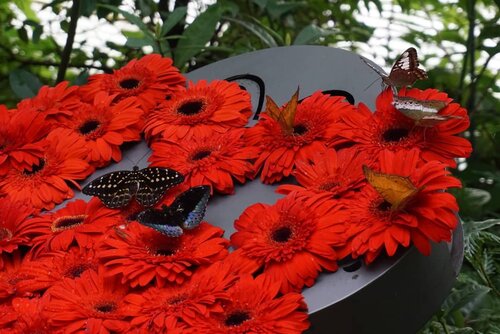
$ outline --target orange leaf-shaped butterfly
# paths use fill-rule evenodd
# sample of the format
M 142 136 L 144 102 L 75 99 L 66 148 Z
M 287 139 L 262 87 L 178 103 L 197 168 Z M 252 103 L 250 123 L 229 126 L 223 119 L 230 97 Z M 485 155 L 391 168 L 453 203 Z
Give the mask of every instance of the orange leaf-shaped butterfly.
M 266 111 L 267 115 L 279 123 L 284 133 L 291 135 L 294 130 L 294 125 L 295 115 L 297 110 L 299 93 L 299 88 L 297 90 L 283 109 L 278 106 L 270 96 L 266 96 Z
M 366 166 L 363 166 L 363 171 L 366 178 L 370 185 L 374 187 L 384 200 L 391 204 L 391 211 L 396 211 L 405 207 L 406 204 L 421 190 L 414 185 L 409 178 L 397 175 L 381 173 L 375 171 Z

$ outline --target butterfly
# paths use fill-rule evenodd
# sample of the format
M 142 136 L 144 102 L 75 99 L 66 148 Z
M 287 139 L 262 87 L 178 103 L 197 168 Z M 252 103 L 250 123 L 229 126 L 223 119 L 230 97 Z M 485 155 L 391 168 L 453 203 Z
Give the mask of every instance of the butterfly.
M 362 58 L 361 59 L 373 70 L 382 77 L 383 83 L 394 88 L 404 87 L 413 85 L 418 80 L 424 80 L 428 78 L 426 71 L 420 68 L 416 49 L 412 47 L 401 54 L 392 67 L 389 75 L 385 74 Z
M 151 167 L 140 169 L 136 165 L 132 171 L 117 171 L 106 174 L 90 182 L 81 190 L 84 194 L 97 196 L 107 208 L 120 208 L 126 206 L 135 197 L 138 203 L 146 207 L 150 207 L 156 204 L 164 194 L 166 190 L 184 181 L 183 175 L 171 169 L 158 167 Z
M 289 135 L 293 134 L 294 130 L 294 126 L 295 116 L 297 110 L 299 93 L 299 89 L 298 88 L 290 100 L 282 110 L 280 108 L 274 101 L 270 96 L 266 96 L 266 111 L 267 115 L 273 119 L 278 122 L 284 133 Z
M 431 127 L 444 121 L 451 119 L 460 119 L 460 116 L 448 115 L 440 115 L 439 111 L 447 105 L 447 102 L 439 100 L 420 100 L 410 97 L 394 96 L 392 104 L 395 108 L 409 118 L 413 119 L 416 125 L 427 127 Z
M 182 235 L 184 229 L 190 230 L 199 225 L 204 216 L 210 195 L 210 186 L 197 186 L 191 188 L 177 196 L 173 203 L 169 206 L 164 205 L 161 209 L 148 209 L 139 213 L 137 217 L 137 221 L 144 225 L 152 228 L 170 237 L 178 237 Z
M 381 173 L 375 171 L 366 166 L 363 166 L 363 172 L 369 184 L 381 195 L 383 199 L 391 205 L 391 211 L 396 211 L 403 208 L 418 192 L 419 190 L 411 181 L 408 177 L 396 175 Z

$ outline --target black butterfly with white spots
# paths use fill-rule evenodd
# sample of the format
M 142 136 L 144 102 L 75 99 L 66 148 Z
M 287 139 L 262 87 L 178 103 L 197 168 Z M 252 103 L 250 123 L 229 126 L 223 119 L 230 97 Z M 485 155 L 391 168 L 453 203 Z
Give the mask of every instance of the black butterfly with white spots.
M 130 171 L 117 171 L 106 174 L 92 181 L 82 189 L 83 194 L 97 196 L 107 208 L 122 208 L 129 204 L 131 200 L 135 197 L 138 203 L 145 207 L 150 207 L 155 205 L 163 196 L 168 189 L 184 181 L 183 175 L 171 169 L 158 167 L 151 167 L 140 169 L 136 166 Z
M 366 64 L 382 77 L 382 79 L 385 84 L 394 88 L 404 87 L 413 85 L 418 80 L 424 80 L 428 78 L 426 71 L 420 68 L 416 48 L 411 47 L 401 54 L 394 64 L 388 76 L 362 58 L 361 58 Z
M 210 195 L 210 186 L 197 186 L 189 189 L 178 196 L 170 206 L 165 205 L 160 209 L 148 209 L 139 213 L 137 217 L 137 221 L 142 224 L 170 237 L 178 237 L 182 235 L 184 230 L 189 230 L 198 226 L 204 217 Z

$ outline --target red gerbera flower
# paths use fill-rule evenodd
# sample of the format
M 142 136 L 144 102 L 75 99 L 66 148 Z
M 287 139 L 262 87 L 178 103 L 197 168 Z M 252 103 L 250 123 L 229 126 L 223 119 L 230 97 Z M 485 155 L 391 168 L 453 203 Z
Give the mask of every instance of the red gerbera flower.
M 247 208 L 235 222 L 236 233 L 231 236 L 232 245 L 243 250 L 239 254 L 241 266 L 246 267 L 248 262 L 252 262 L 256 270 L 264 266 L 264 273 L 280 284 L 281 292 L 299 291 L 305 286 L 312 286 L 320 271 L 324 269 L 334 272 L 337 268 L 337 256 L 332 247 L 342 245 L 344 241 L 345 221 L 348 215 L 346 211 L 327 203 L 314 209 L 305 205 L 303 199 L 297 197 L 295 192 L 280 200 L 274 205 L 258 203 Z
M 17 319 L 10 330 L 12 334 L 27 334 L 31 333 L 44 334 L 58 333 L 48 324 L 49 319 L 45 318 L 42 313 L 48 299 L 43 297 L 41 298 L 14 298 L 12 301 L 13 308 L 18 315 Z
M 42 291 L 60 282 L 64 278 L 74 279 L 81 276 L 82 273 L 89 270 L 97 270 L 99 263 L 92 249 L 73 247 L 66 251 L 51 252 L 44 255 L 34 261 L 27 262 L 23 267 L 20 272 L 30 278 L 28 278 L 22 281 L 17 284 L 17 290 L 22 293 Z
M 308 198 L 306 202 L 306 206 L 317 206 L 326 200 L 333 199 L 347 198 L 357 194 L 357 190 L 364 185 L 365 181 L 362 169 L 362 165 L 370 164 L 370 158 L 365 154 L 359 152 L 353 149 L 345 149 L 341 150 L 337 153 L 332 149 L 327 149 L 325 152 L 319 152 L 313 156 L 312 160 L 296 162 L 296 168 L 292 173 L 300 185 L 285 184 L 277 188 L 277 193 L 288 194 L 293 191 L 298 191 L 300 196 L 304 196 Z
M 97 74 L 89 77 L 88 83 L 80 88 L 80 92 L 89 100 L 93 99 L 94 95 L 102 91 L 112 95 L 118 94 L 117 99 L 120 99 L 133 96 L 137 97 L 142 106 L 143 110 L 147 111 L 159 102 L 165 100 L 165 96 L 171 94 L 172 92 L 185 86 L 185 80 L 176 67 L 172 66 L 172 60 L 169 58 L 163 58 L 157 54 L 153 54 L 142 57 L 140 60 L 135 59 L 131 61 L 119 70 L 115 70 L 112 74 Z
M 0 261 L 4 265 L 0 271 L 0 300 L 14 296 L 17 292 L 16 285 L 21 281 L 30 277 L 21 272 L 21 269 L 25 261 L 22 256 L 19 252 L 15 252 L 7 255 L 2 255 L 2 261 Z
M 230 301 L 223 303 L 224 313 L 213 314 L 208 318 L 197 317 L 193 327 L 187 330 L 187 333 L 236 334 L 252 333 L 271 334 L 297 334 L 302 333 L 309 328 L 307 309 L 301 294 L 291 292 L 278 297 L 280 286 L 279 282 L 273 281 L 269 276 L 261 275 L 255 279 L 250 276 L 243 277 L 235 286 L 228 290 Z
M 79 188 L 75 180 L 83 179 L 91 173 L 94 169 L 85 161 L 88 152 L 83 139 L 66 129 L 55 129 L 42 141 L 41 145 L 44 150 L 44 155 L 29 169 L 19 170 L 11 169 L 4 179 L 0 179 L 0 194 L 9 195 L 15 201 L 30 203 L 35 209 L 52 209 L 56 204 L 60 203 L 64 200 L 73 197 L 74 194 L 66 182 L 69 182 Z
M 41 252 L 48 251 L 67 250 L 75 243 L 81 247 L 92 247 L 104 234 L 111 227 L 122 222 L 121 217 L 118 210 L 109 209 L 102 205 L 99 199 L 94 197 L 88 202 L 81 200 L 76 200 L 67 204 L 64 208 L 60 209 L 55 212 L 31 219 L 32 223 L 35 220 L 40 227 L 36 232 L 40 235 L 33 239 L 33 251 L 36 256 Z
M 149 159 L 152 165 L 171 168 L 181 173 L 185 178 L 184 184 L 190 187 L 201 185 L 210 185 L 220 192 L 229 194 L 234 191 L 234 185 L 232 177 L 236 178 L 239 182 L 244 183 L 246 179 L 252 177 L 254 173 L 253 167 L 249 160 L 257 158 L 259 152 L 256 147 L 247 147 L 243 137 L 246 129 L 234 129 L 222 134 L 214 134 L 208 137 L 194 137 L 188 142 L 160 141 L 152 144 L 153 153 Z
M 120 234 L 112 234 L 104 240 L 102 248 L 97 256 L 103 261 L 106 268 L 106 275 L 113 276 L 122 275 L 122 283 L 128 282 L 132 287 L 148 285 L 151 281 L 156 280 L 157 285 L 161 287 L 167 284 L 181 284 L 191 277 L 197 267 L 207 265 L 223 258 L 227 255 L 228 240 L 222 238 L 223 230 L 203 222 L 195 229 L 184 232 L 180 238 L 172 238 L 132 221 Z
M 347 232 L 349 239 L 347 246 L 344 250 L 344 254 L 352 253 L 353 257 L 364 256 L 366 262 L 370 263 L 385 249 L 389 256 L 393 256 L 399 246 L 408 247 L 412 242 L 422 254 L 429 255 L 431 249 L 430 242 L 451 241 L 451 231 L 456 227 L 458 207 L 455 198 L 450 194 L 442 191 L 452 187 L 460 187 L 460 181 L 450 175 L 444 164 L 436 161 L 420 164 L 419 151 L 415 149 L 407 152 L 403 151 L 394 153 L 386 150 L 381 153 L 380 168 L 383 173 L 405 177 L 414 185 L 415 192 L 396 207 L 383 198 L 371 185 L 364 186 L 354 200 L 345 200 L 345 204 L 349 209 L 349 228 Z
M 335 120 L 342 114 L 351 112 L 355 107 L 344 101 L 344 97 L 332 96 L 317 92 L 294 107 L 291 102 L 281 109 L 282 117 L 289 117 L 290 129 L 284 129 L 282 123 L 271 116 L 270 102 L 268 101 L 266 111 L 255 126 L 247 131 L 248 145 L 259 147 L 261 153 L 255 163 L 256 169 L 261 170 L 261 180 L 265 183 L 273 183 L 280 180 L 284 177 L 289 176 L 297 160 L 307 160 L 312 158 L 316 152 L 324 150 L 327 142 L 332 137 L 331 130 Z M 289 116 L 283 113 L 296 113 Z
M 44 122 L 44 117 L 32 111 L 21 109 L 18 111 L 10 111 L 4 106 L 0 104 L 0 175 L 4 175 L 12 168 L 18 169 L 29 168 L 38 162 L 39 158 L 43 156 L 43 147 L 38 143 L 42 138 L 46 136 L 48 132 L 48 128 Z
M 330 143 L 334 145 L 354 144 L 361 150 L 366 151 L 369 155 L 375 156 L 384 149 L 395 151 L 417 148 L 421 151 L 421 157 L 426 161 L 438 160 L 447 164 L 452 167 L 457 167 L 454 158 L 461 157 L 468 157 L 472 150 L 470 142 L 455 135 L 469 128 L 469 121 L 466 110 L 456 103 L 451 103 L 451 99 L 445 94 L 434 89 L 421 90 L 417 89 L 403 89 L 399 92 L 399 96 L 407 96 L 423 100 L 440 100 L 450 103 L 438 114 L 457 116 L 432 127 L 425 127 L 417 126 L 414 120 L 406 117 L 392 106 L 393 94 L 391 89 L 387 89 L 378 96 L 376 104 L 377 111 L 373 114 L 365 105 L 360 104 L 357 111 L 343 115 L 337 124 L 335 137 Z
M 38 226 L 27 221 L 26 218 L 32 214 L 32 210 L 27 205 L 12 201 L 9 197 L 4 198 L 0 198 L 0 255 L 4 252 L 11 253 L 21 245 L 31 245 L 31 237 L 38 227 Z M 0 269 L 1 267 L 1 259 L 0 261 Z
M 78 107 L 79 98 L 76 92 L 78 90 L 78 86 L 72 86 L 68 87 L 69 83 L 70 82 L 64 81 L 54 87 L 42 86 L 35 97 L 29 99 L 25 99 L 18 104 L 18 109 L 27 109 L 42 114 L 45 118 L 49 119 L 53 116 L 66 115 L 70 115 L 72 110 Z
M 141 117 L 143 113 L 135 98 L 130 98 L 124 99 L 113 105 L 112 103 L 115 96 L 109 96 L 105 93 L 101 92 L 96 94 L 93 103 L 80 103 L 78 109 L 73 112 L 69 117 L 61 122 L 60 126 L 68 128 L 74 133 L 83 138 L 89 151 L 89 162 L 97 167 L 101 167 L 107 164 L 111 159 L 117 162 L 121 160 L 121 156 L 120 145 L 126 142 L 140 140 L 140 133 L 142 125 Z
M 170 99 L 157 106 L 148 116 L 144 130 L 147 139 L 159 136 L 172 139 L 190 139 L 194 137 L 208 136 L 213 132 L 222 133 L 231 128 L 237 128 L 244 127 L 252 113 L 252 108 L 249 94 L 239 87 L 237 83 L 217 80 L 209 83 L 203 80 L 195 84 L 191 82 L 188 88 L 177 92 Z
M 7 303 L 1 303 L 0 306 L 0 333 L 4 333 L 7 334 L 6 330 L 10 330 L 17 320 L 19 316 L 19 315 L 16 310 L 15 311 L 11 304 L 6 302 Z
M 102 274 L 92 270 L 84 272 L 79 278 L 73 280 L 69 279 L 65 279 L 59 284 L 54 286 L 50 292 L 50 300 L 45 308 L 44 315 L 47 319 L 50 319 L 50 324 L 57 329 L 64 329 L 64 333 L 81 333 L 98 334 L 123 333 L 130 327 L 127 318 L 128 314 L 128 310 L 123 298 L 127 298 L 128 287 L 110 279 L 105 279 Z
M 179 286 L 171 286 L 164 288 L 153 287 L 140 294 L 132 294 L 128 296 L 126 302 L 128 302 L 134 318 L 131 322 L 132 326 L 139 327 L 150 333 L 164 333 L 172 328 L 178 328 L 179 323 L 193 324 L 199 316 L 207 317 L 211 314 L 224 312 L 221 306 L 221 301 L 229 299 L 226 290 L 234 283 L 237 278 L 221 261 L 212 265 L 205 270 L 195 272 L 191 280 Z

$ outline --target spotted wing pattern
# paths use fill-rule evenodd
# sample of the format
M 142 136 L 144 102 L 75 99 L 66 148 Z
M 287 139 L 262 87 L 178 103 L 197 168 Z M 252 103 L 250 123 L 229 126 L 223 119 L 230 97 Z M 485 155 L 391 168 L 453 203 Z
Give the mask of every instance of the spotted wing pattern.
M 395 108 L 406 116 L 414 120 L 417 125 L 425 127 L 431 127 L 450 119 L 460 119 L 460 116 L 439 114 L 440 110 L 447 106 L 447 102 L 439 100 L 420 100 L 409 97 L 405 97 L 395 96 L 392 103 Z
M 403 87 L 410 86 L 414 84 L 416 80 L 423 80 L 428 78 L 426 73 L 424 69 L 419 68 L 419 63 L 416 49 L 412 47 L 401 54 L 394 64 L 388 77 L 383 77 L 384 82 L 388 85 L 395 87 Z
M 189 189 L 178 196 L 169 208 L 165 206 L 160 210 L 154 209 L 150 209 L 143 211 L 138 215 L 137 220 L 144 225 L 152 228 L 170 237 L 178 237 L 183 234 L 183 229 L 189 230 L 198 226 L 201 222 L 205 214 L 210 194 L 210 187 L 206 186 L 198 186 Z
M 140 204 L 146 207 L 150 207 L 154 205 L 158 202 L 168 189 L 184 181 L 184 177 L 179 173 L 171 169 L 154 167 L 150 167 L 137 171 L 139 183 L 139 188 L 137 189 L 136 198 Z
M 166 168 L 154 167 L 147 168 L 140 170 L 136 167 L 131 171 L 117 171 L 106 174 L 92 181 L 81 190 L 85 194 L 99 197 L 105 206 L 109 208 L 120 208 L 126 206 L 135 197 L 140 204 L 146 207 L 150 207 L 157 203 L 167 189 L 183 181 L 183 176 L 177 172 Z

